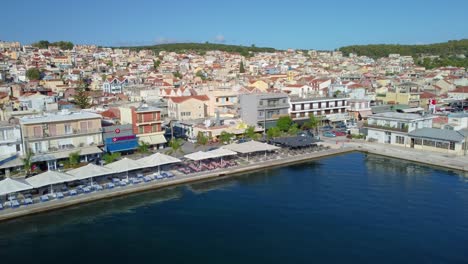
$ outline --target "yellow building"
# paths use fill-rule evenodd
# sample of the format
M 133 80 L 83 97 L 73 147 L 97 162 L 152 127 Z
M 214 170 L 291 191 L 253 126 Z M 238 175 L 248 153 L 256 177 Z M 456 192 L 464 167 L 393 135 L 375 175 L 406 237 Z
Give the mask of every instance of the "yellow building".
M 168 112 L 169 118 L 179 120 L 181 121 L 205 118 L 207 115 L 208 110 L 207 103 L 209 100 L 208 96 L 204 95 L 198 95 L 196 96 L 184 96 L 170 97 L 168 100 Z
M 388 90 L 386 94 L 382 99 L 384 103 L 391 104 L 401 104 L 408 105 L 412 107 L 418 107 L 421 105 L 420 94 L 420 89 L 419 85 L 415 83 L 407 82 L 408 83 L 403 83 L 394 88 Z
M 249 86 L 252 87 L 254 87 L 262 91 L 266 91 L 269 87 L 268 83 L 264 82 L 266 81 L 260 80 L 256 80 L 258 81 L 254 81 L 250 82 Z

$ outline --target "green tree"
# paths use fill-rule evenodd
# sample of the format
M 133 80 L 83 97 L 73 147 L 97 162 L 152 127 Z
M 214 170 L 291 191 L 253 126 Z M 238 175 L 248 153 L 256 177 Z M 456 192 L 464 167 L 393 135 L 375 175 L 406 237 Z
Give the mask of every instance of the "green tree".
M 250 139 L 255 140 L 259 138 L 261 136 L 255 132 L 255 126 L 250 126 L 246 128 L 244 133 L 245 137 Z
M 178 71 L 177 71 L 173 73 L 173 75 L 175 78 L 182 79 L 182 74 Z
M 231 142 L 231 140 L 234 136 L 234 134 L 224 131 L 222 131 L 219 137 L 221 143 L 226 144 L 232 143 Z
M 196 145 L 197 147 L 202 146 L 206 146 L 208 144 L 209 140 L 208 136 L 207 136 L 203 133 L 202 132 L 198 132 L 197 137 L 197 141 Z
M 320 124 L 321 120 L 321 118 L 314 115 L 310 115 L 308 121 L 304 123 L 303 128 L 306 129 L 314 129 L 315 132 L 317 132 L 317 130 Z
M 144 141 L 140 141 L 138 146 L 137 149 L 138 152 L 144 154 L 149 153 L 150 144 Z
M 169 149 L 166 153 L 170 155 L 174 154 L 177 158 L 177 153 L 185 153 L 182 151 L 182 147 L 184 143 L 183 139 L 179 138 L 174 138 L 170 140 L 169 143 L 170 151 Z
M 244 65 L 242 60 L 240 63 L 240 68 L 239 72 L 241 73 L 245 73 L 245 70 Z
M 205 73 L 201 70 L 200 70 L 196 72 L 196 76 L 201 78 L 202 80 L 206 80 L 206 78 Z
M 105 164 L 108 164 L 113 162 L 121 157 L 121 153 L 119 152 L 116 152 L 112 153 L 107 153 L 102 156 L 104 157 L 102 157 L 105 162 Z
M 299 133 L 299 128 L 297 124 L 295 123 L 291 125 L 288 131 L 288 134 L 291 135 L 297 135 L 298 131 Z
M 113 67 L 113 63 L 112 60 L 110 60 L 106 62 L 106 65 L 110 67 Z
M 31 68 L 29 69 L 28 69 L 26 73 L 26 77 L 30 80 L 39 80 L 41 76 L 41 74 L 39 70 L 40 69 L 35 68 Z
M 273 127 L 267 130 L 267 138 L 270 139 L 275 138 L 281 136 L 281 132 L 279 128 L 275 126 L 276 127 Z
M 291 126 L 293 122 L 290 116 L 281 116 L 278 120 L 276 125 L 279 129 L 279 130 L 283 132 L 287 132 Z
M 41 40 L 37 42 L 32 44 L 32 46 L 40 49 L 46 49 L 48 48 L 50 44 L 49 41 L 45 40 Z
M 32 151 L 28 150 L 27 150 L 23 158 L 22 159 L 24 171 L 25 171 L 26 175 L 27 176 L 31 175 L 33 162 L 32 163 L 32 159 L 34 155 Z
M 159 60 L 154 60 L 153 63 L 153 67 L 154 69 L 158 69 L 161 63 L 162 62 L 158 59 Z
M 86 108 L 90 107 L 90 101 L 87 93 L 84 88 L 80 87 L 81 88 L 77 88 L 76 91 L 75 95 L 73 96 L 74 102 L 74 103 L 82 109 L 86 109 Z
M 79 165 L 80 161 L 80 151 L 75 151 L 77 152 L 71 152 L 69 155 L 69 157 L 68 164 L 70 168 L 75 168 Z

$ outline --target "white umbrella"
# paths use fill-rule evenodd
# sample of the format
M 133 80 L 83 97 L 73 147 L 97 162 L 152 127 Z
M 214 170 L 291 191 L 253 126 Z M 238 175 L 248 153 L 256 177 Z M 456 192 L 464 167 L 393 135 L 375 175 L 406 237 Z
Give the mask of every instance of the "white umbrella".
M 35 188 L 39 188 L 41 187 L 50 185 L 51 191 L 51 195 L 53 192 L 53 188 L 51 187 L 55 184 L 63 183 L 72 181 L 76 180 L 74 177 L 68 174 L 60 172 L 50 170 L 48 171 L 26 179 L 26 182 Z
M 153 167 L 158 166 L 158 174 L 160 174 L 160 166 L 163 165 L 181 162 L 181 160 L 177 158 L 175 158 L 171 156 L 159 153 L 156 153 L 149 156 L 142 158 L 138 160 L 139 163 L 144 164 L 148 167 Z

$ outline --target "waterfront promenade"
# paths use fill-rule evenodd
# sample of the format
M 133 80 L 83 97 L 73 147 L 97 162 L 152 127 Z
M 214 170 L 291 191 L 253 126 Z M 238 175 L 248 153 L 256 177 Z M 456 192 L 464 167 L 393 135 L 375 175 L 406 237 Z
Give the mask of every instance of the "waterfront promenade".
M 6 209 L 0 212 L 0 221 L 3 221 L 25 216 L 49 211 L 76 205 L 92 202 L 98 200 L 110 198 L 172 186 L 209 179 L 240 175 L 243 173 L 293 164 L 315 159 L 347 153 L 355 151 L 354 147 L 345 147 L 341 148 L 330 148 L 330 149 L 285 157 L 275 156 L 267 160 L 255 163 L 241 164 L 237 166 L 226 169 L 187 174 L 178 174 L 173 178 L 127 186 L 111 189 L 107 189 L 97 192 L 75 196 L 69 196 L 59 200 L 54 200 L 43 203 L 37 203 L 13 209 Z
M 333 138 L 335 139 L 326 139 L 322 144 L 333 149 L 338 149 L 343 147 L 347 148 L 351 148 L 356 151 L 395 158 L 420 163 L 427 165 L 466 172 L 468 172 L 468 156 L 455 156 L 446 154 L 413 149 L 409 148 L 400 147 L 393 145 L 377 143 L 372 143 L 360 140 L 348 140 L 343 138 L 339 139 Z

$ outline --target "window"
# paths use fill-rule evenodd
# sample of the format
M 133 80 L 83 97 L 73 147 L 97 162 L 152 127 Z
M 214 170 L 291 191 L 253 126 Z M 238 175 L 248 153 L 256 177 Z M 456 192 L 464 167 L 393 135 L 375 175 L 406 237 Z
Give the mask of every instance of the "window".
M 422 139 L 414 139 L 414 144 L 417 145 L 422 145 Z
M 34 143 L 34 149 L 36 153 L 39 152 L 41 152 L 41 144 L 39 142 L 35 142 L 37 143 Z
M 264 105 L 263 104 L 263 100 L 260 100 L 259 103 L 260 106 Z
M 405 142 L 405 138 L 402 136 L 396 136 L 396 144 L 404 144 Z
M 80 122 L 80 132 L 81 132 L 83 133 L 88 131 L 88 125 L 86 121 L 84 122 Z
M 452 142 L 451 140 L 449 148 L 451 150 L 455 150 L 455 142 Z
M 139 126 L 138 129 L 138 133 L 140 134 L 144 133 L 144 127 L 143 126 Z
M 42 127 L 40 126 L 35 126 L 33 130 L 34 136 L 34 137 L 38 138 L 36 137 L 42 137 Z
M 64 126 L 65 130 L 65 134 L 72 134 L 73 132 L 71 124 L 65 124 Z
M 56 136 L 57 132 L 56 131 L 56 125 L 54 124 L 49 124 L 49 135 L 52 136 Z

